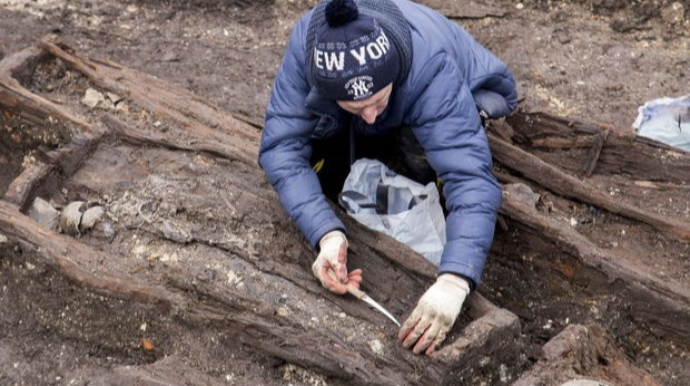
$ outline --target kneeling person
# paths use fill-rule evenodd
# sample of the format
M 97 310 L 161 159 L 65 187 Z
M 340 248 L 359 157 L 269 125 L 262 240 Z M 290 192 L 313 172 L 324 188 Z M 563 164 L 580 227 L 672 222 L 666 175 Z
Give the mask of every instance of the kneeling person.
M 358 287 L 362 281 L 361 269 L 347 273 L 347 230 L 329 205 L 316 172 L 310 163 L 314 144 L 332 138 L 348 138 L 344 131 L 353 129 L 358 137 L 381 136 L 405 126 L 410 127 L 437 176 L 442 180 L 447 212 L 447 240 L 439 267 L 437 280 L 420 299 L 399 333 L 399 339 L 415 353 L 433 353 L 454 324 L 467 295 L 479 286 L 487 255 L 492 242 L 501 195 L 500 187 L 492 174 L 491 154 L 478 110 L 492 118 L 505 116 L 515 109 L 517 96 L 514 79 L 505 65 L 461 28 L 435 11 L 407 0 L 324 0 L 300 19 L 293 30 L 284 59 L 273 86 L 260 147 L 259 161 L 289 215 L 318 253 L 312 271 L 324 286 L 335 293 L 344 294 L 348 284 Z M 341 140 L 341 148 L 346 150 L 349 141 Z

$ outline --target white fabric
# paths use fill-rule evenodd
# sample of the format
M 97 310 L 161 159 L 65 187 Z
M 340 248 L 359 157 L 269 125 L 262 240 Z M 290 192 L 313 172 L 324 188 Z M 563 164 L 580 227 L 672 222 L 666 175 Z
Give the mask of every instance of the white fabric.
M 418 342 L 413 352 L 420 353 L 429 347 L 434 348 L 444 340 L 448 332 L 454 324 L 460 312 L 465 299 L 470 291 L 469 283 L 461 277 L 451 274 L 444 274 L 439 277 L 435 283 L 423 294 L 411 315 L 405 322 L 401 328 L 400 337 L 404 339 L 403 344 L 409 348 L 413 343 Z M 426 342 L 417 341 L 428 328 Z
M 352 165 L 350 173 L 345 181 L 340 199 L 350 216 L 369 228 L 386 234 L 407 245 L 433 263 L 438 266 L 446 243 L 446 223 L 437 188 L 433 183 L 422 185 L 401 175 L 396 174 L 379 161 L 368 159 L 359 159 Z M 391 187 L 389 191 L 388 200 L 387 214 L 377 214 L 375 209 L 362 208 L 355 202 L 346 197 L 346 192 L 355 192 L 367 197 L 374 204 L 377 200 L 376 194 L 379 184 Z M 414 197 L 418 198 L 425 197 L 418 203 L 409 209 L 410 200 Z
M 334 272 L 344 269 L 346 274 L 345 262 L 339 260 L 339 253 L 343 245 L 346 250 L 349 244 L 345 235 L 339 231 L 332 231 L 323 236 L 319 243 L 320 251 L 315 261 L 312 266 L 313 273 L 320 281 L 324 287 L 329 288 L 322 276 L 322 267 L 328 263 L 332 267 Z
M 642 106 L 638 108 L 638 116 L 633 125 L 638 135 L 648 137 L 690 152 L 690 95 L 678 98 L 661 98 L 647 102 Z

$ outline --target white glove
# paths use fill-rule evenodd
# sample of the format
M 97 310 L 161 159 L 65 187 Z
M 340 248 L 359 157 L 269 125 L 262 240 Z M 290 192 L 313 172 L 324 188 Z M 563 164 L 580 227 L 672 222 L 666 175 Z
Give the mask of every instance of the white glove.
M 347 293 L 346 285 L 351 284 L 358 289 L 362 281 L 362 271 L 359 269 L 353 271 L 348 274 L 346 265 L 347 263 L 347 253 L 348 243 L 344 234 L 339 231 L 331 231 L 322 237 L 319 243 L 320 248 L 320 252 L 312 266 L 312 270 L 314 274 L 320 281 L 324 287 L 335 293 L 342 294 Z
M 426 355 L 432 354 L 440 343 L 445 339 L 446 335 L 454 324 L 461 310 L 462 305 L 470 290 L 469 283 L 461 277 L 451 274 L 442 274 L 437 280 L 425 293 L 420 299 L 416 307 L 410 316 L 403 324 L 397 338 L 402 341 L 405 348 L 409 348 L 417 341 L 413 349 L 413 354 L 419 354 L 426 350 Z

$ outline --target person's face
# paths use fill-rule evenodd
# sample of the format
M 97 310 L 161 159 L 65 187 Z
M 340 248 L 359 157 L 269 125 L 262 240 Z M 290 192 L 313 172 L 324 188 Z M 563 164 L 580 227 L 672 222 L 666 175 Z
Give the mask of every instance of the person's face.
M 392 89 L 392 84 L 389 84 L 367 99 L 356 101 L 337 101 L 337 104 L 346 111 L 354 115 L 359 116 L 368 124 L 373 124 L 375 121 L 377 116 L 383 112 L 388 104 Z

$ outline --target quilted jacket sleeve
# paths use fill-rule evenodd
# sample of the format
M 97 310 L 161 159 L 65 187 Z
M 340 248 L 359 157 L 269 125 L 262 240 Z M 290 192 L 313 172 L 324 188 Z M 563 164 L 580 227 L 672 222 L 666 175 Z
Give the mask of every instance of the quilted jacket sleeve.
M 304 56 L 304 35 L 307 23 L 303 20 L 293 30 L 283 62 L 274 82 L 272 93 L 267 109 L 266 118 L 259 150 L 259 163 L 277 192 L 283 206 L 291 218 L 315 249 L 321 237 L 329 231 L 336 229 L 345 229 L 323 194 L 319 181 L 309 162 L 312 151 L 310 144 L 310 138 L 316 124 L 316 116 L 305 108 L 305 99 L 310 89 L 305 73 Z
M 443 252 L 439 269 L 439 273 L 450 272 L 461 275 L 471 280 L 473 290 L 479 285 L 489 248 L 492 244 L 497 213 L 501 200 L 501 189 L 492 174 L 492 161 L 487 139 L 470 90 L 454 61 L 449 59 L 446 54 L 441 53 L 431 58 L 420 72 L 412 87 L 418 90 L 419 95 L 411 106 L 411 122 L 415 135 L 424 149 L 430 164 L 444 183 L 443 191 L 449 213 L 447 220 L 447 243 Z

